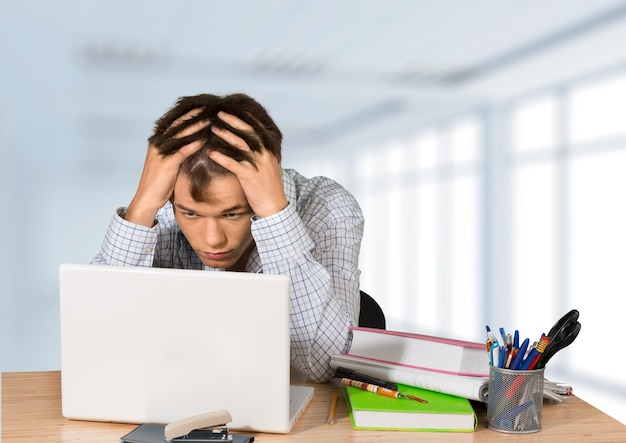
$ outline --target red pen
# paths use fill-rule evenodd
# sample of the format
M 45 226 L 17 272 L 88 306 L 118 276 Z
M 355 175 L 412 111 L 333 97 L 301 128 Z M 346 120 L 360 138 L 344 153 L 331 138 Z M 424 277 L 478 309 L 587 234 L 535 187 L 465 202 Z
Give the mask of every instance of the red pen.
M 529 364 L 527 368 L 528 370 L 532 370 L 542 355 L 545 349 L 549 343 L 550 342 L 550 338 L 548 336 L 544 335 L 541 338 L 539 343 L 536 348 L 537 352 L 530 364 Z

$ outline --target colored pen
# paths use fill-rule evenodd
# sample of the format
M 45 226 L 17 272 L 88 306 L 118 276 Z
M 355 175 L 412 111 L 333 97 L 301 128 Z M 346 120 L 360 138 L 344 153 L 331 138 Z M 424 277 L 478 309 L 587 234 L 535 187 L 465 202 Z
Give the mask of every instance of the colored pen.
M 383 387 L 346 378 L 342 378 L 341 381 L 344 385 L 350 386 L 367 391 L 380 395 L 389 397 L 394 398 L 405 398 L 417 401 L 421 403 L 428 403 L 428 401 L 417 397 L 412 395 L 404 394 L 397 391 L 388 389 Z
M 343 367 L 337 367 L 334 376 L 336 378 L 346 378 L 363 382 L 384 387 L 391 390 L 397 390 L 397 384 L 389 381 L 382 380 L 372 376 L 353 370 Z
M 538 345 L 536 349 L 538 351 L 531 362 L 526 369 L 530 370 L 534 369 L 535 366 L 543 354 L 547 346 L 550 342 L 550 338 L 548 336 L 544 335 L 543 335 L 540 340 Z
M 500 368 L 504 368 L 504 365 L 506 360 L 507 354 L 507 350 L 505 346 L 501 346 L 503 347 L 500 347 L 500 356 L 498 364 L 499 369 Z
M 506 343 L 506 333 L 504 328 L 502 327 L 501 326 L 499 330 L 503 341 L 503 343 Z
M 493 331 L 489 330 L 488 330 L 487 334 L 490 341 L 491 340 L 492 345 L 495 344 L 499 345 L 498 341 Z
M 510 367 L 510 365 L 516 350 L 514 349 L 512 349 L 507 353 L 507 357 L 504 364 L 504 368 L 509 369 Z
M 506 342 L 506 346 L 510 353 L 513 349 L 513 341 L 512 336 L 511 334 L 507 334 Z
M 524 370 L 530 369 L 529 368 L 535 357 L 538 353 L 538 350 L 534 347 L 533 347 L 526 358 L 521 365 L 519 369 Z
M 529 340 L 527 337 L 522 343 L 514 357 L 511 362 L 509 369 L 513 369 L 514 370 L 519 369 L 527 350 L 529 344 Z
M 516 406 L 513 408 L 500 414 L 499 416 L 495 418 L 495 422 L 502 428 L 513 428 L 513 419 L 524 411 L 530 407 L 535 406 L 534 401 L 531 400 Z
M 499 364 L 500 356 L 500 350 L 501 348 L 495 344 L 493 344 L 491 349 L 490 360 L 492 365 L 496 366 Z

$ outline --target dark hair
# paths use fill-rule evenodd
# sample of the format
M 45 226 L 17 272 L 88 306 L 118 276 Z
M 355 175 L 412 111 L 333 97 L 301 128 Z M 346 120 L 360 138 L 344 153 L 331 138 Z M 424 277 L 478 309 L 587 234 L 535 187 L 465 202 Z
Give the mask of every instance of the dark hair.
M 222 96 L 207 94 L 181 97 L 171 109 L 156 121 L 154 131 L 148 140 L 165 156 L 172 155 L 184 146 L 195 141 L 202 141 L 203 147 L 190 156 L 182 163 L 180 171 L 189 177 L 191 196 L 195 201 L 205 201 L 208 197 L 202 192 L 213 177 L 232 174 L 207 156 L 208 151 L 216 150 L 238 161 L 247 161 L 254 164 L 253 160 L 248 153 L 230 145 L 211 131 L 212 126 L 228 130 L 243 139 L 254 153 L 266 149 L 280 161 L 281 155 L 282 134 L 264 107 L 252 98 L 244 94 L 239 93 Z M 244 131 L 232 127 L 217 117 L 219 110 L 234 115 L 254 128 L 254 132 Z M 184 137 L 176 137 L 183 129 L 202 121 L 209 121 L 208 125 L 192 134 Z M 186 118 L 172 126 L 176 121 L 193 110 L 199 110 L 193 117 Z

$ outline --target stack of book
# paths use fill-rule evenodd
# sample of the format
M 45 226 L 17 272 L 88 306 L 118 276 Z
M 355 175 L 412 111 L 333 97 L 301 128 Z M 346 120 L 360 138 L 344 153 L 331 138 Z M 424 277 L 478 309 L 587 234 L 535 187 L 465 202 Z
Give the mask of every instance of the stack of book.
M 396 382 L 400 393 L 424 399 L 426 403 L 412 401 L 406 398 L 390 398 L 349 386 L 344 388 L 344 394 L 353 427 L 357 429 L 376 429 L 426 431 L 471 432 L 476 428 L 476 416 L 469 400 L 485 402 L 488 388 L 489 362 L 485 344 L 425 335 L 358 327 L 352 327 L 352 344 L 349 353 L 331 356 L 331 365 L 335 368 L 347 368 L 385 380 Z
M 489 362 L 485 344 L 454 339 L 369 328 L 352 327 L 352 343 L 349 353 L 331 356 L 331 367 L 343 367 L 365 373 L 379 378 L 478 401 L 485 402 L 488 388 Z

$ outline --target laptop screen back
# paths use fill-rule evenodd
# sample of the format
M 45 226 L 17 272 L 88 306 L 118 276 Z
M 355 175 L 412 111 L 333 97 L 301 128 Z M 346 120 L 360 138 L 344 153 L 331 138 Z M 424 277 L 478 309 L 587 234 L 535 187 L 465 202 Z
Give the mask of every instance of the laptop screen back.
M 169 423 L 190 416 L 221 409 L 229 410 L 233 419 L 229 426 L 235 429 L 287 433 L 292 425 L 289 414 L 289 279 L 285 276 L 241 273 L 63 264 L 60 268 L 61 333 L 62 355 L 62 413 L 66 418 L 133 423 Z

